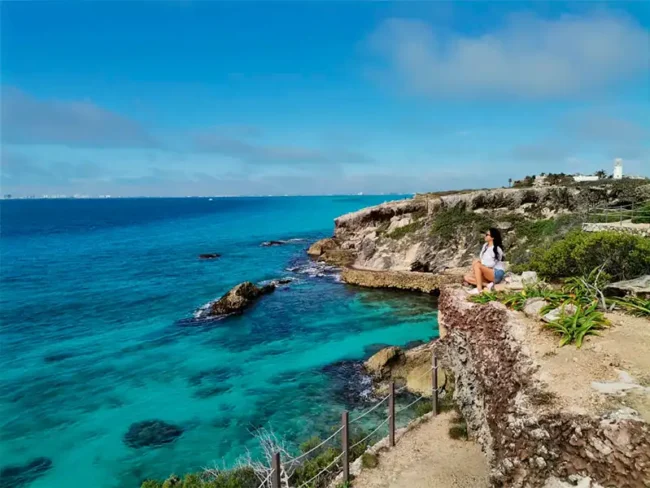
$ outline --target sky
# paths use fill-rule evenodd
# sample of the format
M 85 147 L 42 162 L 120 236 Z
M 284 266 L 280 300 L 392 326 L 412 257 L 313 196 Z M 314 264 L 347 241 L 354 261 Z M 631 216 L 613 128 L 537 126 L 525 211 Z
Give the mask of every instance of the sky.
M 506 186 L 509 179 L 542 172 L 590 173 L 603 168 L 611 172 L 614 158 L 623 158 L 625 173 L 650 176 L 650 2 L 432 2 L 258 1 L 219 2 L 215 1 L 92 1 L 0 1 L 1 194 L 25 195 L 66 194 L 130 196 L 249 195 L 418 192 L 451 189 Z

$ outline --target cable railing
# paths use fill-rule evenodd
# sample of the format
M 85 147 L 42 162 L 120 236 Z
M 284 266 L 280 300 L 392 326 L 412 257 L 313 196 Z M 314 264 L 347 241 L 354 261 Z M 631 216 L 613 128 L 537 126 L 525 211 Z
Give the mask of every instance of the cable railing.
M 396 410 L 395 405 L 396 396 L 407 389 L 406 385 L 396 390 L 395 383 L 391 381 L 389 387 L 389 393 L 381 398 L 371 407 L 350 420 L 348 410 L 342 413 L 341 426 L 336 429 L 329 437 L 299 456 L 287 458 L 283 461 L 279 452 L 274 453 L 271 460 L 271 472 L 262 482 L 259 488 L 290 488 L 289 476 L 282 477 L 282 473 L 286 475 L 285 466 L 294 467 L 341 434 L 341 452 L 314 476 L 294 488 L 312 488 L 322 485 L 314 484 L 323 477 L 328 476 L 324 481 L 330 481 L 330 477 L 337 471 L 342 472 L 342 484 L 350 483 L 350 463 L 351 453 L 360 446 L 364 445 L 383 428 L 388 424 L 388 448 L 396 446 L 396 425 L 395 421 L 398 414 L 407 410 L 417 403 L 428 397 L 419 394 L 416 399 Z M 350 445 L 350 426 L 360 421 L 386 403 L 388 401 L 387 417 L 381 422 L 367 435 Z M 431 367 L 427 369 L 413 380 L 419 380 L 432 372 L 431 392 L 432 412 L 435 417 L 439 412 L 439 394 L 442 389 L 438 385 L 438 365 L 437 356 L 433 351 Z
M 594 207 L 585 212 L 584 224 L 619 224 L 620 226 L 632 224 L 637 224 L 650 223 L 650 200 L 617 206 L 604 206 Z

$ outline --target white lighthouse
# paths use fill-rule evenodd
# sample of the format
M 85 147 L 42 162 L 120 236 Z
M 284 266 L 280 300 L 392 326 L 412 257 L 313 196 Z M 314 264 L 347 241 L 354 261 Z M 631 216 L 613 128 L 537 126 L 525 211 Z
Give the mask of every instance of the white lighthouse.
M 622 179 L 623 177 L 623 162 L 621 158 L 616 158 L 614 164 L 613 179 Z

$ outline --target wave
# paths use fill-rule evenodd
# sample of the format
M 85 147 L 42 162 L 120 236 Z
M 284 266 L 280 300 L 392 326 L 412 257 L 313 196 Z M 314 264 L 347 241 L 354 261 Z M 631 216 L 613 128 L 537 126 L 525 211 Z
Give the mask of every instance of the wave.
M 306 261 L 294 264 L 285 269 L 290 272 L 309 276 L 311 278 L 329 278 L 339 282 L 341 281 L 340 274 L 340 268 L 322 262 L 314 261 Z

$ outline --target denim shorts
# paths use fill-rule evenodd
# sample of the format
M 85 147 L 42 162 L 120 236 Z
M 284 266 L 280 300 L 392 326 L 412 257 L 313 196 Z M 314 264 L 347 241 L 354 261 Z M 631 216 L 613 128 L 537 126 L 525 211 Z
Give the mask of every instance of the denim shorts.
M 503 279 L 505 275 L 505 271 L 501 269 L 495 269 L 494 272 L 494 283 L 496 284 L 500 283 Z

